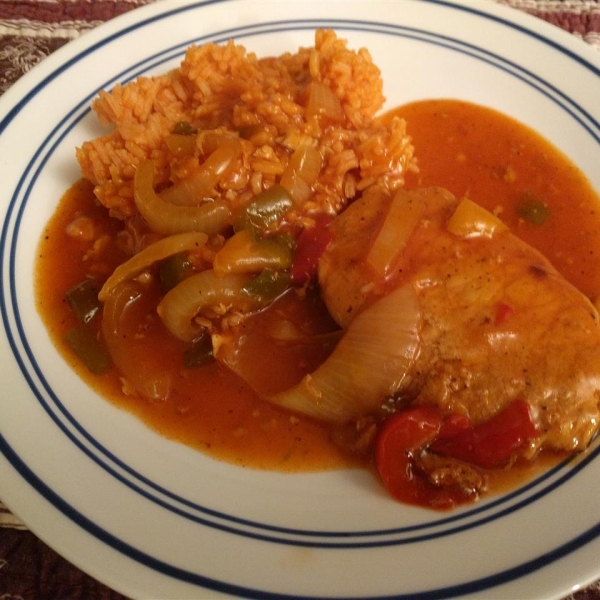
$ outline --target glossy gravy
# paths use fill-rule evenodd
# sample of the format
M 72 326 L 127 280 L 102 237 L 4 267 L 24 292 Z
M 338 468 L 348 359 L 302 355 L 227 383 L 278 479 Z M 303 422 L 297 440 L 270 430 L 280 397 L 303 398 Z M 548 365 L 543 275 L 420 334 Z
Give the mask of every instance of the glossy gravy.
M 151 401 L 123 393 L 121 380 L 113 368 L 101 376 L 89 374 L 63 340 L 65 333 L 76 326 L 76 320 L 64 296 L 66 291 L 89 275 L 104 280 L 126 256 L 119 249 L 120 223 L 108 218 L 106 210 L 94 201 L 90 183 L 80 180 L 64 195 L 40 242 L 36 275 L 37 305 L 57 348 L 78 374 L 93 388 L 119 407 L 132 412 L 160 434 L 241 466 L 287 471 L 315 470 L 368 465 L 368 459 L 348 454 L 332 441 L 329 427 L 283 411 L 257 398 L 240 379 L 216 364 L 185 370 L 181 364 L 182 343 L 169 338 L 156 316 L 147 318 L 147 352 L 172 365 L 177 378 L 174 390 L 167 402 Z M 585 177 L 569 160 L 530 129 L 492 110 L 448 99 L 412 103 L 392 112 L 405 117 L 416 149 L 420 171 L 408 176 L 407 187 L 436 185 L 445 187 L 459 197 L 466 195 L 498 214 L 519 236 L 546 254 L 563 275 L 594 300 L 600 293 L 600 270 L 595 266 L 600 252 L 600 200 Z M 282 355 L 277 346 L 266 347 L 259 336 L 250 341 L 271 355 L 257 359 L 257 369 L 272 365 L 287 378 L 280 385 L 290 385 L 318 364 L 313 348 Z M 282 300 L 306 328 L 319 334 L 334 329 L 317 298 L 302 299 L 291 293 Z M 542 203 L 545 207 L 543 222 L 531 222 L 521 208 L 526 203 Z M 269 314 L 256 317 L 267 321 L 256 323 L 255 332 L 268 327 Z M 552 460 L 557 457 L 543 457 L 527 474 Z M 76 237 L 68 230 L 76 219 L 81 226 Z M 503 474 L 491 486 L 497 488 L 508 483 Z M 522 472 L 515 468 L 509 479 L 522 476 Z

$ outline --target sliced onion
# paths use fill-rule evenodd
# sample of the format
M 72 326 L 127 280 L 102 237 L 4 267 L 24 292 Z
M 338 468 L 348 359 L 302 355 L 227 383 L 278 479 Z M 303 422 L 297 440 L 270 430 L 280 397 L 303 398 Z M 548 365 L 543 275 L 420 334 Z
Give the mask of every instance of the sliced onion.
M 381 278 L 387 276 L 398 261 L 412 233 L 419 222 L 423 211 L 423 206 L 419 198 L 400 189 L 395 195 L 390 204 L 388 212 L 367 256 L 367 262 Z
M 312 194 L 312 188 L 303 178 L 293 173 L 288 175 L 282 176 L 281 183 L 282 187 L 284 187 L 289 194 L 296 206 L 301 206 L 309 200 Z
M 148 351 L 143 339 L 138 336 L 137 324 L 146 316 L 151 308 L 145 300 L 143 287 L 138 282 L 126 280 L 113 288 L 106 299 L 103 312 L 102 331 L 105 342 L 115 366 L 141 396 L 154 400 L 165 400 L 170 393 L 172 375 L 169 368 L 159 356 Z
M 300 204 L 306 201 L 311 193 L 311 186 L 317 179 L 322 169 L 323 161 L 321 154 L 317 149 L 309 145 L 305 145 L 296 149 L 292 155 L 289 162 L 284 171 L 281 178 L 280 183 L 290 194 L 296 204 Z
M 230 170 L 235 160 L 240 156 L 242 149 L 239 140 L 222 135 L 219 145 L 190 177 L 181 180 L 171 187 L 164 190 L 160 195 L 162 199 L 172 204 L 183 206 L 196 206 L 209 197 L 214 193 L 214 188 L 217 184 Z
M 196 149 L 196 135 L 173 134 L 175 133 L 167 135 L 164 140 L 167 147 L 172 154 L 178 157 L 189 156 L 193 156 Z
M 148 268 L 154 263 L 161 260 L 184 251 L 200 248 L 206 243 L 208 236 L 204 233 L 193 232 L 174 235 L 162 239 L 148 246 L 143 250 L 124 263 L 118 266 L 104 284 L 98 295 L 99 300 L 104 302 L 114 287 L 123 281 L 134 277 L 144 270 Z
M 306 109 L 306 113 L 307 117 L 316 116 L 324 116 L 331 120 L 339 122 L 344 119 L 344 113 L 339 99 L 331 89 L 321 82 L 314 81 L 310 83 L 309 93 L 309 97 Z
M 167 293 L 157 307 L 158 313 L 166 327 L 179 339 L 190 342 L 199 336 L 204 327 L 194 322 L 195 317 L 204 310 L 212 308 L 223 312 L 231 307 L 244 312 L 255 308 L 256 301 L 242 292 L 242 288 L 252 280 L 252 276 L 232 274 L 224 277 L 218 277 L 211 269 L 192 276 L 184 280 Z
M 169 203 L 156 194 L 153 188 L 154 166 L 151 160 L 144 160 L 138 165 L 134 179 L 134 197 L 135 203 L 140 213 L 152 230 L 163 235 L 172 235 L 178 233 L 195 231 L 210 234 L 218 233 L 231 223 L 231 213 L 227 204 L 222 201 L 207 202 L 200 206 L 177 206 Z
M 463 198 L 450 218 L 447 224 L 448 231 L 460 237 L 491 237 L 497 233 L 508 230 L 508 226 L 492 213 L 473 201 L 467 198 Z
M 384 400 L 399 391 L 419 349 L 420 314 L 416 294 L 412 286 L 406 285 L 393 291 L 379 300 L 356 317 L 331 355 L 316 371 L 305 376 L 300 383 L 286 391 L 270 396 L 266 399 L 278 405 L 317 419 L 333 422 L 341 422 L 375 411 Z
M 213 269 L 217 275 L 221 276 L 231 273 L 259 273 L 265 269 L 281 270 L 289 268 L 292 262 L 292 250 L 289 245 L 280 241 L 276 238 L 262 238 L 255 236 L 252 231 L 245 229 L 234 234 L 215 255 L 213 263 Z

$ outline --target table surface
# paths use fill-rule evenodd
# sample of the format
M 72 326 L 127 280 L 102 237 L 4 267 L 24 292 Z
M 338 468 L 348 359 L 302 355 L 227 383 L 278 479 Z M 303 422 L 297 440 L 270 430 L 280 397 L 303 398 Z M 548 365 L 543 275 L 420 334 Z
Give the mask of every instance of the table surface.
M 48 55 L 86 31 L 112 18 L 155 0 L 0 0 L 0 95 L 6 91 L 16 80 Z M 0 599 L 121 600 L 125 597 L 91 578 L 63 559 L 37 538 L 0 502 Z M 498 2 L 529 13 L 547 21 L 579 37 L 600 51 L 600 0 L 480 0 Z M 600 600 L 600 580 L 594 584 L 569 596 L 568 600 Z

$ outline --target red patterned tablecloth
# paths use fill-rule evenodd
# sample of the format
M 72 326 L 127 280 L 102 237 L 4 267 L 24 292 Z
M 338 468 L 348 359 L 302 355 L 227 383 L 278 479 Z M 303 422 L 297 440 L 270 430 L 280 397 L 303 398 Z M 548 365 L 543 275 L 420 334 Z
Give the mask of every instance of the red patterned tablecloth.
M 114 17 L 155 0 L 0 0 L 0 95 L 21 76 L 49 54 L 91 28 Z M 123 596 L 107 588 L 68 563 L 38 539 L 13 515 L 0 503 L 0 600 L 124 600 Z M 568 31 L 600 50 L 600 0 L 494 0 L 501 3 L 532 14 Z M 600 600 L 600 581 L 595 584 L 574 594 L 569 600 Z

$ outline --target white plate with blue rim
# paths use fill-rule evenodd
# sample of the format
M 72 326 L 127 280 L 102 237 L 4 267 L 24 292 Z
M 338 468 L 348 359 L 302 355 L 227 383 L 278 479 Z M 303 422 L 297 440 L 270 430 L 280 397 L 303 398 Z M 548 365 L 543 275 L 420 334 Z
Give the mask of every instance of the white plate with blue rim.
M 80 176 L 73 149 L 97 133 L 89 106 L 98 91 L 142 75 L 163 72 L 179 63 L 187 45 L 234 40 L 263 57 L 312 45 L 316 28 L 332 28 L 354 48 L 367 47 L 383 74 L 387 108 L 422 98 L 453 97 L 490 106 L 529 124 L 566 153 L 600 191 L 600 56 L 581 41 L 537 19 L 489 1 L 386 0 L 214 0 L 210 1 L 166 0 L 136 10 L 95 29 L 58 51 L 17 82 L 0 100 L 1 221 L 0 338 L 0 497 L 36 534 L 66 558 L 107 585 L 131 597 L 180 598 L 238 597 L 243 598 L 559 598 L 600 576 L 600 506 L 596 497 L 600 476 L 600 448 L 597 443 L 583 457 L 565 463 L 507 493 L 446 514 L 400 505 L 387 497 L 368 473 L 354 470 L 294 475 L 248 470 L 220 462 L 155 434 L 132 416 L 103 401 L 74 374 L 54 349 L 35 307 L 33 285 L 36 244 L 62 193 Z

